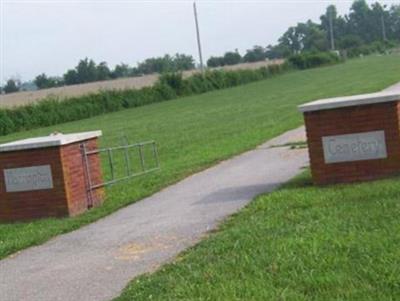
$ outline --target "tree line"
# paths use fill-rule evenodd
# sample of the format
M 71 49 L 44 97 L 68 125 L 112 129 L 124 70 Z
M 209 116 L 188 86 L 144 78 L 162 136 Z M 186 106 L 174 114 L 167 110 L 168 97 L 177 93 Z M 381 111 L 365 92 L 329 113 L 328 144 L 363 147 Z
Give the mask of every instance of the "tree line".
M 325 12 L 320 18 L 320 23 L 315 23 L 309 20 L 305 23 L 300 23 L 293 27 L 290 27 L 281 37 L 277 45 L 267 47 L 267 54 L 271 57 L 277 57 L 288 56 L 306 51 L 316 51 L 339 50 L 346 52 L 351 56 L 362 54 L 367 54 L 397 45 L 400 40 L 400 5 L 393 5 L 388 7 L 377 2 L 369 6 L 365 0 L 358 0 L 353 2 L 349 14 L 342 16 L 338 15 L 335 5 L 328 6 Z
M 80 61 L 76 67 L 67 71 L 62 78 L 48 77 L 44 73 L 36 77 L 34 81 L 37 87 L 40 89 L 65 85 L 70 85 L 113 79 L 124 77 L 132 77 L 155 73 L 173 72 L 193 69 L 195 67 L 193 56 L 178 53 L 174 56 L 166 55 L 162 57 L 149 58 L 144 61 L 139 63 L 136 67 L 131 67 L 127 64 L 122 63 L 115 66 L 113 70 L 109 68 L 106 62 L 101 62 L 97 64 L 91 59 L 86 58 Z
M 157 73 L 175 72 L 179 71 L 190 70 L 195 68 L 194 58 L 190 55 L 180 54 L 178 53 L 173 56 L 167 55 L 160 57 L 149 58 L 143 61 L 138 63 L 135 68 L 123 63 L 116 65 L 114 69 L 110 69 L 105 61 L 97 64 L 94 60 L 87 58 L 80 60 L 75 68 L 67 70 L 62 77 L 52 76 L 48 76 L 44 73 L 36 76 L 33 82 L 38 89 L 42 89 L 70 85 L 79 84 L 125 77 L 131 77 Z M 9 79 L 3 89 L 5 93 L 12 93 L 20 90 L 22 85 L 21 82 L 15 79 Z
M 324 52 L 332 50 L 339 51 L 348 56 L 357 56 L 361 54 L 366 55 L 375 52 L 384 52 L 387 48 L 398 46 L 400 41 L 400 5 L 393 5 L 389 7 L 376 2 L 369 6 L 365 0 L 356 0 L 353 3 L 348 14 L 343 16 L 338 15 L 335 5 L 329 5 L 324 14 L 320 16 L 320 22 L 316 23 L 309 20 L 304 23 L 299 23 L 295 26 L 291 26 L 279 39 L 277 45 L 259 46 L 255 46 L 251 49 L 247 50 L 243 57 L 237 52 L 227 52 L 222 56 L 213 56 L 208 59 L 207 64 L 210 67 L 217 67 L 227 65 L 231 65 L 243 62 L 253 62 L 268 59 L 287 58 L 291 56 L 306 52 Z
M 253 62 L 262 61 L 266 59 L 265 50 L 262 46 L 254 46 L 253 48 L 246 51 L 245 55 L 241 56 L 237 49 L 233 52 L 234 51 L 228 51 L 222 56 L 214 56 L 210 57 L 207 61 L 207 67 L 218 67 L 228 65 L 233 65 L 241 63 L 249 63 Z
M 385 51 L 389 48 L 399 45 L 400 39 L 400 4 L 388 6 L 376 2 L 370 5 L 364 0 L 355 0 L 352 5 L 348 14 L 342 16 L 338 15 L 335 5 L 329 5 L 324 14 L 320 16 L 320 22 L 316 23 L 310 20 L 290 27 L 278 40 L 277 44 L 264 47 L 256 45 L 242 56 L 237 50 L 227 52 L 222 56 L 212 56 L 207 61 L 207 67 L 218 67 L 228 65 L 233 65 L 244 62 L 255 62 L 267 59 L 287 58 L 294 55 L 312 52 L 325 52 L 334 50 L 339 51 L 349 57 Z M 39 89 L 91 82 L 112 79 L 137 76 L 154 73 L 160 73 L 182 71 L 195 68 L 195 63 L 192 55 L 176 54 L 175 56 L 165 55 L 161 57 L 149 58 L 134 67 L 121 63 L 111 70 L 105 61 L 97 64 L 92 60 L 87 58 L 81 60 L 75 68 L 69 70 L 61 77 L 52 77 L 42 73 L 35 78 L 34 83 Z M 10 79 L 2 89 L 6 93 L 19 91 L 22 85 L 18 80 Z

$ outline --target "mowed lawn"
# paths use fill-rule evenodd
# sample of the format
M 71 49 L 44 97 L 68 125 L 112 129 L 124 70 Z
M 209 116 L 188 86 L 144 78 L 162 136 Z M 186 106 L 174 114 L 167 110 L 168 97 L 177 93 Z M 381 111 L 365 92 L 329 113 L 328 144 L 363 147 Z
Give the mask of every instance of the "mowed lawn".
M 68 133 L 101 129 L 104 135 L 101 141 L 102 146 L 118 145 L 125 134 L 131 142 L 153 139 L 158 142 L 162 170 L 156 173 L 115 185 L 107 190 L 107 199 L 104 205 L 78 217 L 62 219 L 48 219 L 26 223 L 0 224 L 0 258 L 31 245 L 39 244 L 58 234 L 67 232 L 93 221 L 155 192 L 166 186 L 179 180 L 190 174 L 231 156 L 252 148 L 266 140 L 302 124 L 303 120 L 296 107 L 299 104 L 319 98 L 377 91 L 400 80 L 400 55 L 374 56 L 349 61 L 343 64 L 310 70 L 292 72 L 266 80 L 246 85 L 127 110 L 80 121 L 20 133 L 0 138 L 0 142 L 41 135 L 47 135 L 53 131 Z
M 222 225 L 219 230 L 201 243 L 152 275 L 142 276 L 133 280 L 117 301 L 140 300 L 333 300 L 400 300 L 400 178 L 396 178 L 353 185 L 339 185 L 322 188 L 318 188 L 312 185 L 309 173 L 305 172 L 286 186 L 272 193 L 258 197 L 243 210 Z

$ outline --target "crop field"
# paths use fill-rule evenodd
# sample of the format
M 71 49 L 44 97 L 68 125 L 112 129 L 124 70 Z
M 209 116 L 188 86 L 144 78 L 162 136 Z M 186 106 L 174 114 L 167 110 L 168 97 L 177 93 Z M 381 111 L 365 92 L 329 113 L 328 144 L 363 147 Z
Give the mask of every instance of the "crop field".
M 399 193 L 400 187 L 399 178 L 349 185 L 341 185 L 319 188 L 312 185 L 310 174 L 307 172 L 275 192 L 258 197 L 243 210 L 221 226 L 219 230 L 195 247 L 181 255 L 175 262 L 164 267 L 154 274 L 140 277 L 132 281 L 118 300 L 315 300 L 398 300 L 400 296 L 400 225 L 399 220 L 400 208 Z
M 377 91 L 400 80 L 400 60 L 398 56 L 374 56 L 351 60 L 345 63 L 333 66 L 303 71 L 294 71 L 265 80 L 233 88 L 168 101 L 103 115 L 92 118 L 0 137 L 0 143 L 22 138 L 46 135 L 54 131 L 66 133 L 95 130 L 103 130 L 103 136 L 100 142 L 102 146 L 119 145 L 123 134 L 132 142 L 154 139 L 158 142 L 161 165 L 161 171 L 110 187 L 107 191 L 107 199 L 104 205 L 78 217 L 61 219 L 47 219 L 26 223 L 0 224 L 0 258 L 32 245 L 40 244 L 52 237 L 78 228 L 155 192 L 193 173 L 234 155 L 253 148 L 264 141 L 302 124 L 302 116 L 297 110 L 296 105 L 319 98 Z
M 138 77 L 121 78 L 119 79 L 74 85 L 46 89 L 35 91 L 29 91 L 13 93 L 5 95 L 0 95 L 0 107 L 10 107 L 33 103 L 49 96 L 62 98 L 75 97 L 97 92 L 101 90 L 114 90 L 135 89 L 139 89 L 144 87 L 151 86 L 158 80 L 158 74 L 151 74 Z M 272 60 L 274 61 L 269 61 L 250 63 L 246 63 L 229 66 L 219 67 L 225 70 L 250 69 L 256 69 L 273 64 L 279 64 L 283 62 L 283 60 Z M 187 77 L 198 71 L 192 70 L 183 72 L 183 77 Z

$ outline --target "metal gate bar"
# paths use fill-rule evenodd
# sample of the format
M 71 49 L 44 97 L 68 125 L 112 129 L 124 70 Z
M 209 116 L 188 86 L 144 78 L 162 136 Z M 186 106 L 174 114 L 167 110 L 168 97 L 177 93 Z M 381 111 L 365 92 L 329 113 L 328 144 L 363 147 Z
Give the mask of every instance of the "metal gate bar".
M 85 168 L 85 179 L 87 180 L 87 184 L 88 190 L 87 189 L 88 197 L 87 206 L 88 208 L 92 208 L 93 206 L 93 198 L 92 189 L 89 187 L 92 187 L 92 181 L 91 176 L 89 163 L 87 155 L 87 152 L 86 143 L 82 143 L 81 146 Z
M 87 150 L 86 144 L 83 143 L 82 147 L 85 163 L 85 167 L 87 175 L 89 189 L 89 205 L 91 205 L 93 201 L 92 198 L 92 190 L 109 185 L 135 177 L 149 173 L 160 169 L 159 162 L 157 146 L 155 141 L 147 141 L 145 142 L 137 143 L 114 147 L 104 148 L 93 150 Z M 100 183 L 94 184 L 92 181 L 89 160 L 89 156 L 95 154 L 100 154 L 102 153 L 106 153 L 108 157 L 108 162 L 110 169 L 111 176 L 111 180 Z M 124 177 L 116 178 L 115 167 L 113 155 L 113 152 L 119 150 L 124 150 L 124 161 L 126 169 L 126 174 Z M 141 167 L 141 171 L 135 173 L 131 165 L 131 161 L 129 155 L 129 150 L 134 148 L 138 148 L 138 152 L 140 160 Z M 151 144 L 155 167 L 150 168 L 146 169 L 144 156 L 143 147 Z

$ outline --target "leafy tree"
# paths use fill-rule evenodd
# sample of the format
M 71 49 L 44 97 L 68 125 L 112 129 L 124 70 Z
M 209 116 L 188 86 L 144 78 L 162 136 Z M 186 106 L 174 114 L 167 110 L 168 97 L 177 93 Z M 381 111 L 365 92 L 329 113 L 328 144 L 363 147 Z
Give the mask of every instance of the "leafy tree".
M 282 58 L 290 56 L 291 52 L 291 50 L 286 46 L 279 44 L 274 46 L 272 45 L 268 45 L 266 48 L 265 54 L 266 58 L 271 59 L 275 59 Z
M 173 59 L 174 65 L 174 71 L 179 71 L 190 70 L 195 68 L 195 64 L 194 59 L 191 55 L 188 55 L 182 54 L 176 53 Z
M 359 47 L 363 45 L 363 41 L 359 36 L 348 34 L 350 35 L 346 35 L 338 40 L 338 46 L 342 49 L 347 49 Z
M 111 78 L 111 72 L 106 62 L 102 62 L 98 65 L 91 59 L 86 58 L 79 61 L 78 65 L 73 69 L 68 70 L 64 75 L 64 80 L 67 85 L 77 84 L 97 81 L 101 80 L 105 80 Z
M 320 27 L 326 34 L 326 38 L 329 42 L 330 40 L 330 18 L 332 21 L 332 27 L 333 35 L 335 40 L 346 35 L 348 29 L 346 28 L 348 27 L 346 21 L 343 17 L 339 16 L 338 16 L 336 7 L 333 5 L 329 5 L 326 10 L 325 14 L 320 17 L 321 23 Z
M 219 57 L 213 56 L 207 60 L 207 66 L 213 68 L 213 67 L 217 67 L 224 66 L 225 65 L 223 57 Z
M 242 58 L 238 51 L 234 51 L 236 52 L 226 52 L 224 55 L 223 60 L 225 65 L 234 65 L 240 63 Z
M 299 38 L 295 27 L 289 27 L 289 28 L 279 39 L 279 45 L 289 50 L 291 54 L 295 54 L 299 53 L 302 49 L 300 38 Z
M 150 58 L 138 64 L 137 70 L 138 68 L 139 73 L 144 74 L 158 73 L 173 72 L 189 70 L 194 68 L 194 60 L 192 56 L 177 53 L 176 55 L 172 57 L 168 54 L 161 57 Z
M 71 69 L 64 74 L 63 78 L 66 85 L 72 85 L 80 83 L 78 76 L 77 70 Z
M 48 76 L 44 73 L 43 73 L 39 75 L 34 79 L 34 82 L 38 89 L 43 89 L 47 88 L 56 87 L 63 85 L 63 81 L 61 78 L 55 77 L 46 77 Z
M 142 73 L 143 74 L 160 73 L 172 71 L 173 67 L 172 69 L 173 64 L 171 56 L 167 55 L 163 56 L 165 57 L 159 57 L 146 59 L 145 61 L 138 64 L 138 68 L 141 74 Z
M 104 80 L 112 78 L 111 77 L 111 72 L 106 62 L 101 62 L 100 64 L 96 66 L 96 80 L 101 81 L 99 80 Z
M 349 29 L 351 33 L 355 34 L 361 37 L 365 41 L 369 41 L 369 33 L 365 31 L 370 29 L 369 27 L 368 21 L 370 14 L 370 10 L 365 0 L 356 0 L 352 4 L 348 18 Z
M 47 88 L 49 80 L 46 74 L 44 73 L 43 73 L 35 77 L 35 79 L 34 82 L 38 88 L 39 89 Z
M 220 57 L 214 56 L 210 57 L 207 61 L 207 66 L 210 67 L 218 67 L 228 65 L 234 65 L 239 63 L 243 60 L 241 56 L 237 50 L 233 51 L 229 51 L 224 54 L 225 55 Z
M 390 7 L 388 19 L 386 25 L 388 26 L 386 26 L 388 33 L 388 38 L 394 40 L 399 40 L 400 38 L 400 4 L 398 5 L 394 5 Z
M 305 23 L 299 23 L 294 27 L 290 27 L 283 35 L 279 40 L 281 46 L 289 50 L 291 54 L 297 54 L 305 50 L 312 51 L 324 51 L 328 49 L 326 33 L 319 25 L 314 23 L 310 20 Z
M 386 27 L 383 31 L 383 26 L 387 23 L 388 23 L 389 16 L 389 12 L 385 11 L 386 5 L 383 6 L 379 3 L 377 2 L 371 5 L 369 24 L 370 22 L 372 29 L 373 27 L 373 31 L 372 33 L 373 37 L 372 41 L 382 40 L 387 41 Z
M 6 94 L 11 93 L 18 92 L 19 90 L 20 82 L 17 80 L 13 79 L 9 79 L 3 89 Z
M 130 69 L 129 76 L 139 76 L 141 75 L 140 70 L 136 67 L 134 67 Z
M 319 25 L 309 20 L 307 23 L 299 23 L 298 30 L 302 39 L 301 41 L 303 48 L 312 51 L 325 51 L 329 49 L 326 37 L 326 32 L 322 29 L 321 29 Z
M 122 63 L 120 64 L 115 66 L 114 70 L 112 71 L 111 76 L 113 78 L 127 77 L 131 75 L 131 70 L 129 66 L 129 65 Z
M 97 68 L 95 63 L 92 59 L 85 58 L 84 60 L 80 60 L 76 68 L 79 83 L 83 83 L 96 81 L 97 79 Z
M 246 53 L 243 57 L 243 61 L 246 62 L 254 62 L 261 61 L 265 60 L 266 57 L 265 50 L 262 46 L 258 46 L 256 45 L 251 49 L 247 50 Z

